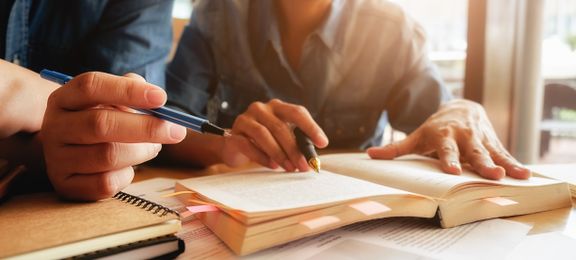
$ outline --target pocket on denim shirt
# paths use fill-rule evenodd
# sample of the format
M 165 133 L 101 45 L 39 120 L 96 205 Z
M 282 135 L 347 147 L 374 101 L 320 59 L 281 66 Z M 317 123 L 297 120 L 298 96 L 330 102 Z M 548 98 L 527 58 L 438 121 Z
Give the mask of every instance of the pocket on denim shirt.
M 363 148 L 375 138 L 376 130 L 382 111 L 377 111 L 358 108 L 352 108 L 354 109 L 336 110 L 328 112 L 325 111 L 317 120 L 324 131 L 329 138 L 331 148 L 343 148 L 354 149 Z
M 224 127 L 231 127 L 236 117 L 246 111 L 246 110 L 251 103 L 258 101 L 265 102 L 268 100 L 264 90 L 255 85 L 241 85 L 237 83 L 231 84 L 227 83 L 226 78 L 221 78 L 218 83 L 217 89 L 215 94 L 210 101 L 207 109 L 209 118 Z

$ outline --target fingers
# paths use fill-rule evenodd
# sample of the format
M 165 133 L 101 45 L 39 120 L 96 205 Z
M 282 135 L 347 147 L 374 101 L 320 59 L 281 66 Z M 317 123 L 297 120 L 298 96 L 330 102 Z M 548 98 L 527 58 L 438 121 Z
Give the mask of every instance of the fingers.
M 449 137 L 444 137 L 440 139 L 436 148 L 436 152 L 438 155 L 441 165 L 443 171 L 447 173 L 460 175 L 462 171 L 461 166 L 459 161 L 460 155 L 457 144 L 455 140 L 452 136 L 447 136 Z
M 269 157 L 254 145 L 250 140 L 243 136 L 239 135 L 232 135 L 225 138 L 225 142 L 222 156 L 225 163 L 230 166 L 239 166 L 245 163 L 245 157 L 261 165 L 266 166 L 270 168 L 277 168 L 277 165 L 272 162 Z
M 498 180 L 505 176 L 505 171 L 502 167 L 495 164 L 486 148 L 480 143 L 478 139 L 473 137 L 463 140 L 463 145 L 461 145 L 461 149 L 465 158 L 470 164 L 477 173 L 485 178 L 489 179 Z
M 289 122 L 300 128 L 310 139 L 316 147 L 323 148 L 328 145 L 328 139 L 326 135 L 323 131 L 314 120 L 310 114 L 307 109 L 302 106 L 286 103 L 281 101 L 277 99 L 270 100 L 270 104 L 279 118 L 287 122 Z
M 57 106 L 63 109 L 74 110 L 79 110 L 100 105 L 116 105 L 129 106 L 141 108 L 154 108 L 162 106 L 166 101 L 167 97 L 165 92 L 160 88 L 151 84 L 147 83 L 134 74 L 130 74 L 126 77 L 122 77 L 98 72 L 89 72 L 77 76 L 63 87 L 55 91 L 49 102 L 55 102 Z
M 185 128 L 150 116 L 133 113 L 128 107 L 143 108 L 156 108 L 166 103 L 166 93 L 161 89 L 145 82 L 143 78 L 135 74 L 129 74 L 124 77 L 95 72 L 90 72 L 76 77 L 63 87 L 52 93 L 49 99 L 41 132 L 48 174 L 56 190 L 65 197 L 86 200 L 95 200 L 111 196 L 130 183 L 134 173 L 131 166 L 142 163 L 155 157 L 161 149 L 161 143 L 176 143 L 184 139 L 186 132 Z
M 123 143 L 101 143 L 92 145 L 68 145 L 60 147 L 56 153 L 50 153 L 47 163 L 51 166 L 50 168 L 62 173 L 85 174 L 110 171 L 124 168 L 135 165 L 140 164 L 156 157 L 160 151 L 162 146 L 160 144 L 144 143 L 127 144 Z M 75 162 L 73 163 L 60 163 L 56 166 L 51 162 Z M 65 174 L 58 174 L 62 178 L 66 178 Z
M 507 152 L 497 140 L 498 144 L 494 145 L 489 143 L 485 145 L 495 163 L 501 166 L 505 169 L 507 175 L 514 178 L 519 179 L 528 179 L 531 175 L 531 171 L 520 163 Z
M 286 154 L 270 131 L 258 121 L 252 120 L 245 115 L 240 115 L 235 122 L 233 128 L 233 133 L 241 133 L 254 143 L 272 160 L 282 165 L 287 171 L 293 171 L 294 167 L 287 159 Z M 264 165 L 269 166 L 269 163 Z
M 78 174 L 70 176 L 69 178 L 53 181 L 57 192 L 62 196 L 69 199 L 90 201 L 94 201 L 110 197 L 112 196 L 130 184 L 134 176 L 134 171 L 132 167 L 127 167 L 112 171 L 104 172 L 106 173 L 84 174 Z
M 284 121 L 280 120 L 275 114 L 269 113 L 259 113 L 256 115 L 256 120 L 266 127 L 279 145 L 287 158 L 283 161 L 279 161 L 273 158 L 275 162 L 280 163 L 286 170 L 291 171 L 297 169 L 301 171 L 308 171 L 308 166 L 296 143 L 292 128 Z M 314 121 L 310 117 L 310 120 Z
M 302 129 L 304 133 L 308 135 L 317 146 L 324 147 L 328 144 L 327 138 L 321 129 L 316 123 L 306 109 L 301 106 L 290 104 L 275 99 L 267 103 L 255 102 L 250 105 L 246 112 L 237 117 L 232 128 L 232 134 L 246 137 L 251 142 L 242 141 L 235 144 L 247 146 L 241 149 L 252 154 L 250 157 L 258 158 L 258 160 L 268 162 L 265 166 L 274 166 L 279 165 L 288 171 L 307 171 L 309 168 L 302 154 L 298 149 L 292 130 L 291 124 Z M 264 154 L 269 158 L 266 160 L 260 159 L 260 154 Z M 261 153 L 255 153 L 253 149 L 261 150 Z
M 179 142 L 183 140 L 186 134 L 186 128 L 151 116 L 109 109 L 88 109 L 90 110 L 77 111 L 62 113 L 46 122 L 45 132 L 48 132 L 52 136 L 57 136 L 59 144 L 93 144 L 107 142 L 114 142 L 133 143 L 144 142 L 169 144 Z

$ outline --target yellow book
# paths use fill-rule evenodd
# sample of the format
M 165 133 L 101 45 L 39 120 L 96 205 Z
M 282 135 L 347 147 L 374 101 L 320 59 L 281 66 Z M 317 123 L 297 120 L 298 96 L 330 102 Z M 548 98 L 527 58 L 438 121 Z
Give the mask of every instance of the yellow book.
M 183 250 L 183 243 L 173 236 L 180 228 L 179 214 L 158 204 L 121 192 L 112 198 L 90 203 L 85 203 L 62 201 L 53 193 L 46 193 L 25 195 L 12 198 L 0 205 L 0 259 L 55 259 L 75 257 L 86 258 L 102 257 L 111 254 L 118 254 L 127 251 L 132 252 L 129 256 L 134 257 L 139 254 L 144 258 L 152 257 L 156 254 L 161 255 L 172 253 L 177 254 Z
M 459 176 L 442 173 L 438 161 L 420 156 L 409 156 L 393 160 L 371 160 L 365 153 L 321 155 L 323 169 L 320 174 L 312 173 L 285 173 L 261 168 L 240 172 L 181 180 L 176 185 L 176 191 L 191 191 L 195 193 L 180 195 L 179 199 L 188 205 L 211 204 L 219 207 L 219 211 L 200 213 L 196 214 L 207 226 L 237 254 L 244 255 L 277 245 L 353 223 L 378 218 L 404 216 L 430 218 L 436 216 L 443 227 L 450 227 L 484 219 L 525 214 L 571 206 L 570 195 L 566 184 L 558 181 L 535 177 L 528 180 L 517 180 L 508 178 L 498 181 L 484 179 L 469 171 Z

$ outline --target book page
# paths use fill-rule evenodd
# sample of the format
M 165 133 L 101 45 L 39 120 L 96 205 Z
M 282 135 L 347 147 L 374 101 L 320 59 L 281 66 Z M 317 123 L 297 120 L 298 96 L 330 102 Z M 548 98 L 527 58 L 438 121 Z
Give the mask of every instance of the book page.
M 264 212 L 303 208 L 374 196 L 398 194 L 403 195 L 408 194 L 407 192 L 379 185 L 369 182 L 329 172 L 324 170 L 320 173 L 309 172 L 301 173 L 287 173 L 262 168 L 234 173 L 188 179 L 178 182 L 187 188 L 194 191 L 211 200 L 230 208 L 247 212 Z
M 523 186 L 536 186 L 556 183 L 558 182 L 542 178 L 533 177 L 528 180 L 519 180 L 507 177 L 497 181 L 485 179 L 469 170 L 464 169 L 462 175 L 453 175 L 442 172 L 438 160 L 416 155 L 411 155 L 400 157 L 394 160 L 379 160 L 371 159 L 366 153 L 346 153 L 342 154 L 321 155 L 321 160 L 324 168 L 336 173 L 349 176 L 392 187 L 437 198 L 442 198 L 452 190 L 460 186 L 473 184 L 496 185 Z

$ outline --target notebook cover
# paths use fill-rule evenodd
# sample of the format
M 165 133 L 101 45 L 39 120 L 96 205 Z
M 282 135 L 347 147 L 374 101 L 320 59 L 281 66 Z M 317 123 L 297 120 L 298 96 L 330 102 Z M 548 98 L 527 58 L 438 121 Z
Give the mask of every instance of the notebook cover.
M 177 213 L 154 203 L 123 193 L 119 193 L 113 198 L 90 203 L 71 202 L 60 200 L 54 193 L 41 193 L 15 197 L 0 205 L 0 256 L 18 255 L 27 252 L 64 245 L 70 243 L 113 234 L 163 223 L 170 220 L 179 218 Z M 162 236 L 167 234 L 157 234 Z

